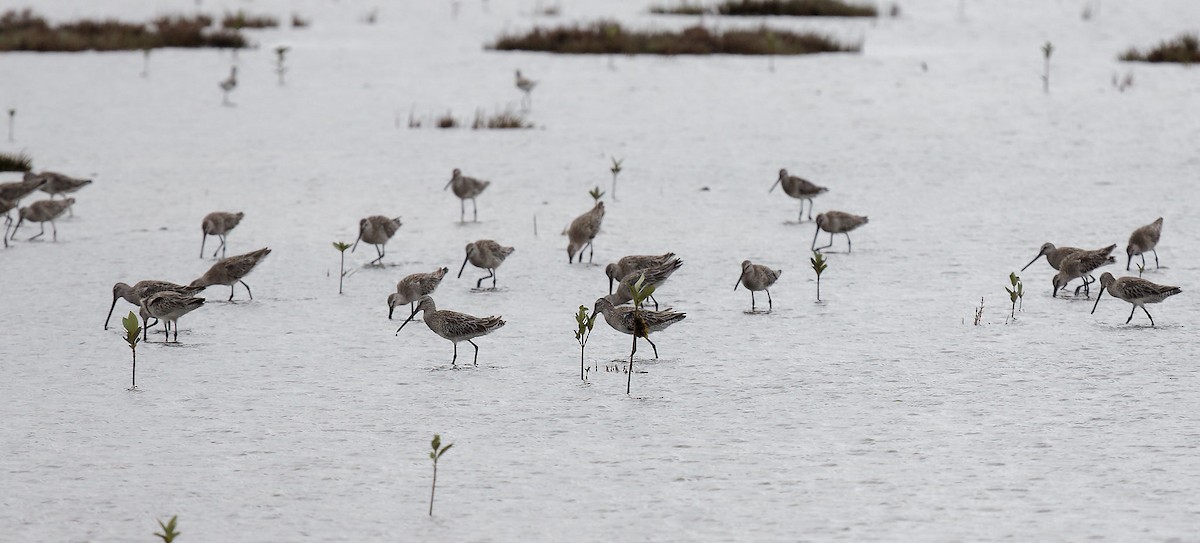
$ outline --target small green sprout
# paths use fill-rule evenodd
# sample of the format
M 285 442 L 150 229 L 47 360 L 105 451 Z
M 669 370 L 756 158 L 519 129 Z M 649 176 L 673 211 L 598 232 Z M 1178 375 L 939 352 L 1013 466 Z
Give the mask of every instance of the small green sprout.
M 127 333 L 125 340 L 131 349 L 133 362 L 132 366 L 131 381 L 130 391 L 137 390 L 136 383 L 136 348 L 140 340 L 140 335 L 142 328 L 139 324 L 138 318 L 131 310 L 128 315 L 122 319 L 122 323 Z
M 588 194 L 593 198 L 594 202 L 598 202 L 606 193 L 599 190 L 598 185 L 591 190 Z
M 585 380 L 584 369 L 584 355 L 585 345 L 593 328 L 598 313 L 590 315 L 587 306 L 581 305 L 578 312 L 575 316 L 577 322 L 578 328 L 575 332 L 575 337 L 581 348 L 581 375 L 580 373 L 581 380 Z
M 153 533 L 165 543 L 172 543 L 181 533 L 176 531 L 177 515 L 174 515 L 165 525 L 162 520 L 157 520 L 162 530 L 162 533 Z
M 344 254 L 345 250 L 351 247 L 351 244 L 343 242 L 333 242 L 333 246 L 340 252 L 341 256 L 339 283 L 339 294 L 343 294 L 343 282 L 344 278 L 347 274 L 344 267 Z
M 1141 278 L 1144 271 L 1145 271 L 1145 265 L 1140 263 L 1136 265 L 1139 271 L 1139 273 L 1138 277 Z
M 824 256 L 821 252 L 813 251 L 813 257 L 809 260 L 817 278 L 817 301 L 820 302 L 820 278 L 822 273 L 828 267 Z
M 616 200 L 616 186 L 617 178 L 622 169 L 623 159 L 619 159 L 610 156 L 611 163 L 610 170 L 613 176 L 613 181 L 611 190 L 614 202 Z
M 432 449 L 429 456 L 433 462 L 433 481 L 431 489 L 431 494 L 429 511 L 429 515 L 432 516 L 434 499 L 434 495 L 436 490 L 437 466 L 440 457 L 452 447 L 453 443 L 447 445 L 442 448 L 441 443 L 440 434 L 435 434 L 431 443 Z
M 644 301 L 650 297 L 654 292 L 656 288 L 653 284 L 646 284 L 645 275 L 641 274 L 639 278 L 630 288 L 633 297 L 634 309 L 633 313 L 634 325 L 633 341 L 628 369 L 627 386 L 627 394 L 630 394 L 631 388 L 631 379 L 633 372 L 633 359 L 636 352 L 636 345 L 638 337 L 647 338 L 648 332 L 647 325 L 642 315 L 642 308 Z
M 1006 291 L 1008 292 L 1012 306 L 1010 313 L 1010 319 L 1015 320 L 1015 313 L 1017 309 L 1017 305 L 1018 301 L 1021 301 L 1023 307 L 1023 284 L 1019 276 L 1014 273 L 1010 273 L 1010 280 L 1011 288 L 1006 287 Z

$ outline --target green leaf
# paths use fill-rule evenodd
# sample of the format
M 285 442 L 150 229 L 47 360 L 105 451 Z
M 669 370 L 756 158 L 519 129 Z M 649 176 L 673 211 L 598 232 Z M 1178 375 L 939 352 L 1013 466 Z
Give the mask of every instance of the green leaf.
M 441 441 L 440 434 L 435 434 L 435 435 L 431 442 L 432 448 L 435 452 L 439 449 Z
M 447 452 L 447 451 L 455 444 L 451 443 L 442 448 L 438 454 L 438 458 Z

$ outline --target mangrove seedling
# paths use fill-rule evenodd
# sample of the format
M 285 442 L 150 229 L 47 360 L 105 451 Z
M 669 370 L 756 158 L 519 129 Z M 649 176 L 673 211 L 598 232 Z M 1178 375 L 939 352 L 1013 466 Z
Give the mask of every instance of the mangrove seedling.
M 590 336 L 592 330 L 598 313 L 589 316 L 588 308 L 582 304 L 579 308 L 579 312 L 575 315 L 578 328 L 575 332 L 575 337 L 581 348 L 581 375 L 580 373 L 581 380 L 585 380 L 584 353 L 586 342 Z
M 432 451 L 428 454 L 433 462 L 433 480 L 431 490 L 431 494 L 429 511 L 429 515 L 432 516 L 434 497 L 436 489 L 437 467 L 440 457 L 452 447 L 453 443 L 441 447 L 441 443 L 440 434 L 435 434 L 432 441 Z
M 172 543 L 181 533 L 176 531 L 177 515 L 173 515 L 168 522 L 164 524 L 162 520 L 157 521 L 162 529 L 162 533 L 153 533 L 165 543 Z
M 1010 280 L 1011 288 L 1006 287 L 1006 291 L 1008 292 L 1012 306 L 1010 313 L 1010 319 L 1015 321 L 1015 313 L 1017 309 L 1018 300 L 1020 300 L 1023 306 L 1023 284 L 1020 278 L 1014 273 L 1010 273 Z
M 817 283 L 817 301 L 820 302 L 820 278 L 823 271 L 828 267 L 824 256 L 821 252 L 813 251 L 814 256 L 810 260 L 811 265 L 816 275 Z
M 1138 264 L 1135 266 L 1137 266 L 1139 273 L 1138 277 L 1141 278 L 1145 268 L 1144 264 Z
M 618 159 L 610 156 L 611 163 L 610 170 L 613 176 L 613 179 L 611 191 L 614 201 L 617 201 L 616 192 L 617 177 L 622 170 L 623 159 Z
M 285 75 L 288 70 L 285 65 L 285 56 L 290 47 L 285 46 L 278 46 L 274 49 L 277 55 L 276 64 L 276 70 L 278 78 L 278 84 L 283 87 L 285 80 Z
M 136 390 L 136 348 L 140 340 L 140 335 L 142 328 L 139 324 L 138 318 L 131 310 L 128 315 L 121 320 L 127 333 L 125 339 L 131 350 L 132 354 L 132 361 L 131 386 L 129 390 Z
M 647 338 L 648 331 L 647 325 L 642 314 L 642 303 L 652 295 L 656 287 L 652 284 L 647 284 L 645 274 L 641 274 L 639 278 L 631 287 L 634 305 L 633 318 L 634 329 L 632 346 L 628 369 L 627 386 L 627 396 L 631 392 L 631 379 L 633 372 L 633 361 L 638 337 Z
M 589 190 L 589 195 L 593 198 L 594 202 L 598 202 L 606 193 L 599 190 L 598 186 L 595 186 L 590 192 Z
M 984 309 L 984 300 L 982 296 L 979 305 L 975 310 L 974 315 L 974 326 L 980 326 Z
M 1042 51 L 1044 55 L 1044 73 L 1042 77 L 1044 85 L 1044 92 L 1049 93 L 1050 62 L 1050 59 L 1053 52 L 1054 48 L 1051 42 L 1047 41 L 1042 47 Z
M 343 294 L 343 281 L 346 274 L 344 266 L 344 254 L 345 250 L 351 247 L 351 244 L 342 242 L 333 242 L 333 246 L 339 251 L 341 256 L 339 280 L 339 294 Z
M 14 127 L 15 121 L 16 109 L 8 109 L 8 116 L 9 118 L 8 123 L 8 141 L 13 143 L 14 139 Z

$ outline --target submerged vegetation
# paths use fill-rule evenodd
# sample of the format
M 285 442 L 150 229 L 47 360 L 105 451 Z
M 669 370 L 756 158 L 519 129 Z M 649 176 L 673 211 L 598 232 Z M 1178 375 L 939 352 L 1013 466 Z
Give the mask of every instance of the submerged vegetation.
M 1181 63 L 1185 64 L 1200 63 L 1200 36 L 1193 34 L 1184 34 L 1170 40 L 1166 40 L 1143 52 L 1134 47 L 1129 49 L 1118 58 L 1123 61 L 1132 61 L 1156 63 Z
M 740 29 L 718 30 L 695 26 L 678 31 L 656 30 L 630 30 L 613 21 L 600 21 L 586 24 L 533 29 L 522 35 L 502 35 L 490 48 L 497 50 L 516 50 L 549 52 L 563 54 L 608 54 L 699 55 L 722 54 L 745 55 L 796 55 L 829 52 L 859 52 L 862 44 L 845 44 L 818 33 L 771 29 L 765 26 L 747 30 Z
M 730 0 L 708 7 L 686 1 L 675 6 L 655 6 L 650 9 L 651 13 L 660 14 L 692 15 L 713 14 L 736 16 L 818 16 L 841 17 L 874 17 L 878 14 L 875 6 L 844 2 L 840 0 Z
M 273 28 L 279 26 L 279 20 L 268 15 L 248 15 L 243 11 L 240 10 L 235 13 L 225 13 L 222 19 L 222 27 L 235 29 L 252 28 L 258 29 L 265 28 Z
M 87 19 L 54 25 L 31 10 L 25 9 L 20 11 L 10 10 L 0 16 L 0 51 L 73 52 L 90 50 L 105 51 L 145 50 L 168 47 L 191 48 L 245 48 L 248 42 L 238 31 L 226 29 L 209 29 L 213 22 L 212 18 L 204 15 L 188 16 L 161 16 L 148 23 L 130 23 L 112 19 L 94 20 Z
M 473 129 L 525 129 L 532 128 L 535 126 L 525 119 L 523 115 L 507 110 L 488 115 L 481 110 L 477 110 L 476 115 L 471 127 Z

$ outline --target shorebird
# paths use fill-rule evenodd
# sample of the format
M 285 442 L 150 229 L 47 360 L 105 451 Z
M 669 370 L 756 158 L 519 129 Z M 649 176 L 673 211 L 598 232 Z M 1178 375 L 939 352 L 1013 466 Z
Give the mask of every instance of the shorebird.
M 594 308 L 595 312 L 603 314 L 605 320 L 612 329 L 627 335 L 634 335 L 635 328 L 642 328 L 635 323 L 634 308 L 615 305 L 612 300 L 613 294 L 596 300 Z M 684 313 L 676 312 L 669 309 L 661 311 L 652 311 L 643 309 L 639 311 L 645 327 L 640 330 L 639 336 L 651 344 L 657 360 L 658 356 L 656 345 L 648 337 L 649 333 L 661 331 L 686 318 Z
M 392 320 L 394 309 L 397 305 L 410 304 L 410 308 L 415 309 L 411 304 L 422 297 L 433 293 L 448 272 L 448 268 L 444 267 L 429 273 L 416 273 L 407 276 L 397 283 L 396 292 L 389 295 L 387 299 L 389 309 L 388 318 Z
M 360 232 L 351 252 L 355 251 L 360 240 L 374 245 L 377 251 L 378 258 L 368 263 L 368 265 L 378 263 L 382 266 L 382 260 L 385 255 L 384 246 L 402 225 L 400 217 L 390 218 L 378 215 L 360 219 Z
M 228 99 L 229 93 L 237 87 L 237 67 L 232 65 L 229 77 L 221 81 L 219 85 L 223 92 L 223 98 L 222 105 L 229 106 L 233 105 Z
M 846 235 L 848 246 L 848 253 L 852 251 L 852 244 L 850 239 L 849 232 L 868 222 L 868 217 L 855 215 L 839 211 L 828 211 L 816 216 L 816 229 L 810 250 L 817 251 L 832 247 L 834 234 L 841 233 Z M 820 248 L 814 248 L 818 233 L 823 230 L 830 233 L 830 243 Z
M 1046 242 L 1041 247 L 1037 256 L 1033 259 L 1020 270 L 1023 271 L 1033 264 L 1044 255 L 1050 267 L 1058 271 L 1061 263 L 1069 254 L 1083 250 L 1075 247 L 1056 247 L 1052 242 Z
M 59 217 L 75 202 L 75 198 L 67 198 L 63 200 L 41 200 L 19 210 L 19 219 L 12 231 L 12 239 L 15 239 L 16 232 L 25 221 L 36 222 L 41 225 L 41 233 L 29 238 L 29 242 L 44 235 L 44 224 L 49 221 L 52 225 L 53 240 L 57 242 L 57 236 L 55 219 Z
M 250 287 L 242 280 L 272 251 L 268 247 L 252 252 L 222 259 L 212 265 L 204 275 L 190 283 L 189 287 L 196 287 L 205 288 L 212 285 L 226 285 L 231 287 L 231 293 L 228 301 L 232 301 L 234 296 L 235 284 L 240 283 L 246 288 L 251 300 L 253 299 Z
M 424 311 L 423 319 L 429 328 L 438 335 L 452 342 L 454 346 L 454 355 L 452 359 L 452 366 L 456 366 L 457 352 L 457 342 L 466 341 L 475 348 L 474 365 L 478 365 L 478 347 L 472 340 L 478 337 L 486 335 L 504 326 L 506 323 L 500 316 L 478 317 L 447 310 L 438 310 L 432 298 L 426 295 L 421 297 L 417 306 L 412 313 L 396 331 L 396 335 L 420 312 Z
M 1131 313 L 1125 324 L 1130 322 L 1137 308 L 1141 307 L 1154 327 L 1154 322 L 1152 317 L 1145 308 L 1146 303 L 1159 303 L 1168 297 L 1182 292 L 1180 288 L 1173 286 L 1159 285 L 1143 279 L 1134 277 L 1124 277 L 1117 279 L 1110 273 L 1106 272 L 1100 276 L 1101 289 L 1091 312 L 1093 315 L 1105 289 L 1113 296 L 1132 304 Z
M 243 212 L 232 213 L 230 212 L 212 212 L 205 216 L 202 221 L 202 242 L 200 258 L 202 258 L 207 237 L 213 235 L 218 236 L 220 244 L 213 254 L 213 258 L 216 258 L 217 252 L 220 252 L 223 258 L 225 256 L 226 242 L 226 235 L 239 224 L 244 216 Z
M 26 171 L 22 181 L 16 182 L 12 182 L 0 183 L 0 200 L 6 200 L 11 202 L 15 205 L 19 205 L 20 201 L 25 197 L 47 184 L 50 180 Z
M 468 261 L 474 266 L 489 271 L 489 275 L 478 279 L 476 289 L 481 288 L 482 281 L 488 278 L 493 278 L 493 290 L 496 286 L 496 279 L 495 268 L 499 267 L 514 250 L 514 247 L 504 247 L 492 240 L 485 239 L 467 244 L 465 248 L 466 257 L 458 275 L 460 279 Z
M 752 313 L 755 309 L 755 302 L 754 291 L 764 291 L 768 294 L 769 310 L 773 309 L 773 303 L 768 289 L 777 281 L 783 270 L 774 270 L 759 264 L 754 264 L 748 260 L 744 260 L 741 265 L 742 271 L 737 283 L 735 285 L 734 290 L 736 291 L 739 285 L 744 284 L 747 289 L 751 291 L 752 297 Z
M 112 303 L 103 328 L 107 330 L 111 315 L 118 300 L 123 299 L 136 306 L 141 306 L 141 301 L 158 292 L 170 291 L 177 292 L 181 294 L 190 295 L 202 290 L 202 288 L 195 288 L 164 281 L 148 280 L 138 282 L 131 286 L 122 282 L 115 283 L 112 290 L 113 294 Z
M 620 259 L 615 263 L 611 263 L 607 265 L 605 271 L 606 275 L 609 279 L 609 294 L 612 294 L 614 281 L 618 281 L 633 273 L 658 266 L 675 257 L 674 253 L 669 252 L 661 255 L 632 255 L 626 256 Z
M 9 231 L 13 221 L 9 212 L 17 206 L 17 203 L 13 201 L 0 198 L 0 213 L 3 213 L 5 225 L 5 232 L 3 236 L 3 245 L 6 249 L 9 245 L 8 240 Z
M 589 263 L 591 263 L 594 250 L 591 243 L 599 232 L 605 213 L 604 203 L 598 201 L 592 209 L 574 219 L 570 224 L 567 230 L 569 242 L 567 250 L 569 258 L 569 264 L 573 262 L 574 255 L 578 252 L 582 263 L 582 248 L 589 248 Z
M 515 86 L 524 93 L 522 102 L 522 106 L 527 109 L 531 106 L 532 99 L 531 96 L 531 92 L 537 84 L 537 82 L 527 78 L 522 75 L 520 70 L 516 70 L 515 75 Z
M 1144 270 L 1145 264 L 1144 252 L 1148 251 L 1153 253 L 1155 257 L 1156 269 L 1160 268 L 1156 251 L 1156 246 L 1160 238 L 1163 221 L 1163 217 L 1159 217 L 1153 223 L 1137 228 L 1130 236 L 1126 251 L 1127 253 L 1127 272 L 1131 264 L 1132 256 L 1139 255 L 1142 257 L 1142 267 Z
M 205 299 L 192 296 L 169 290 L 153 294 L 141 301 L 139 313 L 145 323 L 150 316 L 164 322 L 164 342 L 168 341 L 168 335 L 173 324 L 175 331 L 174 340 L 178 344 L 178 336 L 177 319 L 198 308 L 204 304 Z
M 61 173 L 45 171 L 36 175 L 47 180 L 39 189 L 52 196 L 73 193 L 92 183 L 92 179 L 86 179 L 74 178 Z
M 779 177 L 768 192 L 772 192 L 774 188 L 782 183 L 784 192 L 789 196 L 801 200 L 800 214 L 798 218 L 798 222 L 803 222 L 804 200 L 809 201 L 809 220 L 813 220 L 812 213 L 813 198 L 829 190 L 825 187 L 819 186 L 805 179 L 798 177 L 789 175 L 786 169 L 781 169 L 779 173 Z
M 615 293 L 610 294 L 610 300 L 613 304 L 618 306 L 633 300 L 633 292 L 632 287 L 640 278 L 644 277 L 644 285 L 659 288 L 678 269 L 683 265 L 683 260 L 673 257 L 657 265 L 630 273 L 623 278 L 618 285 Z M 654 303 L 656 311 L 660 305 L 652 294 L 649 299 Z
M 1067 255 L 1060 263 L 1059 270 L 1052 280 L 1054 290 L 1051 296 L 1056 297 L 1057 291 L 1066 286 L 1069 281 L 1078 278 L 1085 282 L 1080 288 L 1084 288 L 1085 296 L 1090 296 L 1090 285 L 1093 281 L 1087 279 L 1093 271 L 1105 265 L 1115 263 L 1115 258 L 1109 255 L 1116 247 L 1115 243 L 1107 247 L 1093 251 L 1081 250 Z
M 473 221 L 477 222 L 477 204 L 476 197 L 480 194 L 490 185 L 490 181 L 480 180 L 470 177 L 463 176 L 459 168 L 455 168 L 452 173 L 452 177 L 444 189 L 445 190 L 452 188 L 455 195 L 460 198 L 460 223 L 465 222 L 465 200 L 470 199 L 473 204 Z

